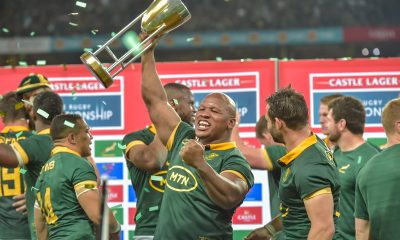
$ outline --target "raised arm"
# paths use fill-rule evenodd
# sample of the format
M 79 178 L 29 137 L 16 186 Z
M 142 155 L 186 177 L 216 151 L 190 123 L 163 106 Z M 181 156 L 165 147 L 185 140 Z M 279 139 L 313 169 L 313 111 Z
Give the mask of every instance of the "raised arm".
M 180 121 L 179 117 L 172 107 L 169 105 L 167 97 L 162 84 L 157 74 L 155 61 L 154 54 L 154 47 L 151 47 L 141 56 L 142 60 L 142 81 L 141 85 L 142 93 L 142 97 L 144 101 L 149 112 L 150 117 L 156 128 L 158 136 L 162 143 L 166 145 L 171 134 Z

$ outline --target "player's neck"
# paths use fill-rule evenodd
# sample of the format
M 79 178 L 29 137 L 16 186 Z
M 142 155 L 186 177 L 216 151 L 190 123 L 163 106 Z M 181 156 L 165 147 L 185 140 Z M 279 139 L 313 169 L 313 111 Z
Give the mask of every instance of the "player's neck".
M 286 128 L 286 130 L 283 136 L 287 150 L 290 151 L 302 143 L 306 138 L 310 137 L 311 133 L 309 126 L 307 126 L 299 130 L 293 130 Z
M 28 128 L 28 123 L 26 119 L 17 119 L 19 120 L 15 120 L 10 122 L 4 123 L 4 127 L 17 126 L 25 127 Z
M 342 152 L 348 152 L 354 150 L 366 142 L 364 140 L 362 135 L 356 135 L 349 132 L 345 132 L 344 134 L 343 132 L 337 143 L 338 146 Z

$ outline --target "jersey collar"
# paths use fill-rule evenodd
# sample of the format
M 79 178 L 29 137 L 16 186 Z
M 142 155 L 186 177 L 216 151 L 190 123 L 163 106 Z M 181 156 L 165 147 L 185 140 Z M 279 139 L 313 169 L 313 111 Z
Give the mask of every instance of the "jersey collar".
M 14 125 L 16 126 L 8 126 L 4 127 L 2 131 L 0 132 L 2 133 L 15 132 L 28 131 L 30 130 L 26 127 L 22 126 L 18 126 Z
M 67 147 L 61 146 L 57 146 L 52 149 L 51 154 L 52 156 L 59 153 L 70 153 L 80 157 L 82 156 L 78 153 L 74 151 Z
M 317 142 L 317 137 L 313 132 L 312 135 L 308 137 L 296 147 L 289 152 L 285 155 L 279 159 L 279 163 L 285 166 L 286 165 L 288 165 L 293 161 L 306 149 Z
M 155 136 L 156 134 L 156 129 L 154 124 L 152 124 L 147 127 L 149 131 L 153 133 Z
M 234 142 L 224 142 L 226 143 L 209 144 L 205 145 L 205 150 L 227 150 L 231 149 L 236 148 L 236 143 Z
M 50 135 L 50 128 L 45 128 L 47 129 L 44 129 L 37 133 L 37 135 Z

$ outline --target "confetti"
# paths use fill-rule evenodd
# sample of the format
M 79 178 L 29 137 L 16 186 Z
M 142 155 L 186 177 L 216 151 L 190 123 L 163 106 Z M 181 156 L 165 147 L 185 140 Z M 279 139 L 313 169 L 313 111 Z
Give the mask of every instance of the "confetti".
M 172 99 L 175 105 L 178 105 L 179 103 L 179 101 L 178 100 L 174 98 L 175 99 Z
M 163 181 L 163 177 L 161 176 L 156 176 L 152 175 L 151 178 L 151 180 L 155 181 L 159 181 L 159 182 Z
M 157 211 L 159 208 L 158 206 L 152 206 L 154 207 L 149 207 L 149 212 Z
M 65 125 L 71 128 L 74 128 L 75 124 L 70 122 L 66 120 L 64 121 L 64 125 Z
M 69 25 L 77 27 L 75 26 L 78 26 L 78 24 L 71 22 L 69 22 Z
M 98 48 L 101 48 L 103 46 L 101 45 L 97 45 Z
M 139 212 L 140 213 L 137 213 L 135 220 L 138 221 L 142 216 L 143 215 Z
M 19 172 L 22 174 L 24 174 L 28 171 L 26 169 L 20 168 Z
M 39 189 L 34 187 L 31 187 L 31 191 L 36 190 L 34 191 L 39 191 Z
M 362 160 L 362 156 L 358 156 L 357 164 L 360 164 Z
M 141 50 L 142 49 L 140 45 L 140 39 L 138 35 L 133 31 L 130 31 L 123 35 L 122 40 L 123 45 L 128 49 L 133 49 L 133 53 L 135 54 L 138 54 Z
M 6 28 L 2 28 L 2 31 L 5 33 L 9 33 L 9 30 Z
M 16 134 L 16 138 L 19 138 L 23 133 L 23 131 L 20 132 Z
M 79 90 L 81 87 L 82 86 L 78 84 L 74 87 Z
M 43 110 L 39 108 L 37 111 L 38 114 L 47 119 L 49 115 L 49 114 Z
M 95 29 L 90 32 L 94 35 L 96 35 L 96 33 L 100 30 Z
M 80 13 L 76 12 L 72 12 L 72 13 L 67 14 L 69 15 L 78 15 Z
M 73 90 L 71 92 L 72 95 L 76 94 L 76 92 L 77 91 Z
M 148 188 L 144 188 L 145 193 L 146 192 L 150 192 Z
M 76 6 L 83 7 L 81 8 L 86 8 L 86 4 L 87 5 L 85 2 L 77 1 L 76 2 Z
M 73 101 L 77 100 L 77 96 L 74 96 L 72 99 Z
M 194 37 L 189 37 L 191 38 L 187 38 L 186 41 L 187 42 L 192 42 L 194 39 Z
M 84 48 L 83 50 L 86 52 L 92 52 L 94 50 L 91 48 Z
M 103 101 L 101 102 L 105 105 L 107 105 L 105 101 Z
M 113 210 L 117 209 L 122 208 L 122 204 L 119 204 L 110 208 Z
M 18 102 L 20 103 L 15 104 L 15 110 L 18 110 L 24 107 L 24 104 L 22 102 Z
M 111 37 L 115 36 L 116 34 L 117 33 L 113 32 L 111 33 Z M 100 46 L 101 46 L 101 45 L 100 44 Z
M 223 60 L 222 57 L 216 57 L 216 61 L 220 62 L 221 61 Z
M 37 65 L 41 66 L 46 65 L 46 60 L 38 60 L 36 61 L 36 65 Z
M 28 66 L 27 62 L 25 61 L 19 61 L 19 65 L 22 66 Z
M 126 145 L 121 145 L 123 144 L 118 143 L 118 148 L 122 149 L 122 150 L 126 149 Z

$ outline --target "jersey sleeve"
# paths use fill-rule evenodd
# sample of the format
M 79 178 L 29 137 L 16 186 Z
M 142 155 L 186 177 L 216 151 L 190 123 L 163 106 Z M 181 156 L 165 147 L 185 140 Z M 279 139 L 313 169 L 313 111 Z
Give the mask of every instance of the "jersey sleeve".
M 124 154 L 126 155 L 129 151 L 131 149 L 135 146 L 140 145 L 148 145 L 153 141 L 154 137 L 154 135 L 149 133 L 150 132 L 146 129 L 138 131 L 126 135 L 123 139 L 121 144 L 126 146 Z M 146 131 L 148 131 L 147 135 L 146 132 Z
M 265 147 L 266 160 L 270 162 L 273 169 L 281 168 L 280 167 L 280 165 L 278 163 L 279 159 L 285 155 L 286 155 L 287 151 L 287 150 L 285 147 L 277 145 L 273 145 Z
M 32 137 L 16 142 L 12 143 L 12 145 L 22 159 L 24 165 L 31 164 L 29 163 L 36 162 L 41 162 L 45 163 L 48 159 L 50 157 L 49 154 L 52 147 L 51 141 L 48 141 L 48 139 L 45 139 L 46 137 L 51 138 L 48 136 L 32 136 Z
M 185 139 L 194 139 L 195 137 L 195 132 L 193 127 L 186 123 L 181 121 L 176 127 L 169 138 L 169 139 L 166 146 L 169 151 L 174 148 L 174 147 Z
M 357 177 L 355 189 L 355 217 L 361 219 L 365 220 L 369 220 L 369 216 L 365 200 L 363 195 L 361 191 L 362 177 L 363 171 L 361 170 Z
M 335 169 L 330 165 L 326 163 L 320 162 L 322 163 L 317 163 L 313 162 L 304 167 L 298 169 L 295 175 L 295 184 L 301 198 L 301 199 L 305 200 L 314 197 L 318 195 L 327 193 L 331 193 L 334 185 L 335 187 Z
M 82 189 L 92 189 L 97 188 L 97 178 L 94 170 L 92 166 L 84 159 L 80 159 L 76 158 L 73 162 L 73 166 L 70 166 L 71 170 L 72 170 L 70 178 L 71 182 L 74 187 L 76 193 L 77 191 L 77 193 Z
M 229 172 L 234 174 L 246 182 L 249 190 L 254 184 L 254 177 L 249 164 L 244 158 L 245 157 L 238 155 L 240 154 L 235 154 L 233 155 L 229 155 L 225 161 L 224 160 L 224 165 L 222 166 L 221 173 L 224 172 Z

